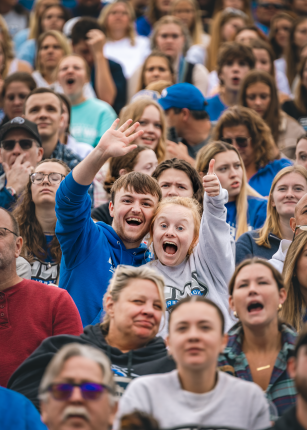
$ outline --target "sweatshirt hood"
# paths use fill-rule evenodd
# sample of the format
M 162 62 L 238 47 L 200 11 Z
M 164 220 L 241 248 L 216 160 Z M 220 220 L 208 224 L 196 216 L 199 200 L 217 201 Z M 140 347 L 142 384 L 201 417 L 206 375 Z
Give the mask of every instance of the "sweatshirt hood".
M 139 266 L 149 261 L 150 261 L 150 256 L 151 254 L 147 247 L 143 242 L 138 248 L 127 249 L 121 239 L 114 230 L 112 226 L 108 225 L 103 222 L 97 222 L 96 224 L 102 231 L 110 245 L 110 252 L 113 265 L 125 264 L 135 266 Z
M 282 239 L 280 242 L 278 250 L 272 257 L 272 259 L 268 261 L 281 273 L 282 273 L 285 259 L 289 248 L 292 242 L 290 240 Z

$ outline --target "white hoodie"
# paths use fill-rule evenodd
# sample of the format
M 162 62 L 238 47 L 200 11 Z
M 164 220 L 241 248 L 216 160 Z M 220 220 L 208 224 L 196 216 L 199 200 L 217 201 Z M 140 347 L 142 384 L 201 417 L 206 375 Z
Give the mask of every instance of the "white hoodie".
M 269 263 L 273 265 L 281 274 L 283 270 L 284 263 L 287 253 L 289 247 L 292 242 L 289 240 L 284 239 L 280 241 L 279 249 L 278 250 L 272 257 L 273 258 L 269 260 Z
M 228 300 L 228 284 L 234 271 L 235 265 L 231 242 L 230 228 L 226 221 L 227 211 L 224 205 L 228 202 L 228 192 L 224 189 L 220 187 L 220 194 L 215 197 L 209 197 L 205 192 L 203 206 L 203 213 L 199 235 L 199 241 L 189 258 L 185 259 L 180 265 L 174 266 L 165 266 L 157 259 L 146 264 L 154 268 L 163 275 L 165 282 L 165 295 L 167 308 L 171 306 L 181 299 L 187 296 L 198 295 L 203 295 L 210 299 L 218 305 L 224 314 L 226 331 L 235 323 L 230 314 Z

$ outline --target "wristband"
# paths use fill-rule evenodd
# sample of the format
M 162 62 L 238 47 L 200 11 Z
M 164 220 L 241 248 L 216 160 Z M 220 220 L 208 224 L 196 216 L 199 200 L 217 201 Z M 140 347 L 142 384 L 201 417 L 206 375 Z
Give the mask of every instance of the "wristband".
M 17 194 L 14 188 L 10 187 L 8 187 L 6 188 L 13 197 L 16 197 L 17 195 Z

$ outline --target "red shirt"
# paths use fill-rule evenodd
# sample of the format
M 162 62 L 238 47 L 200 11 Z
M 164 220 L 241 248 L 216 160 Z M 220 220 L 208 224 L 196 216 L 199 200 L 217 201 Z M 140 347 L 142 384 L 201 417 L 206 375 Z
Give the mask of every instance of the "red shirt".
M 76 306 L 67 291 L 51 285 L 44 285 L 38 282 L 24 279 L 19 283 L 0 292 L 0 385 L 6 387 L 8 381 L 10 377 L 17 368 L 41 343 L 45 338 L 61 334 L 80 335 L 83 331 L 81 319 Z

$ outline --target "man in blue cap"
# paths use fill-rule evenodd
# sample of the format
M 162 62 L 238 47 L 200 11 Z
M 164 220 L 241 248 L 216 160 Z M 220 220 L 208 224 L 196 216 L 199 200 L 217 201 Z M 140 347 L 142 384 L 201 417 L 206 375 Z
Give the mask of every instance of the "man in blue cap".
M 195 164 L 195 159 L 198 151 L 209 142 L 211 125 L 209 116 L 206 110 L 207 103 L 201 92 L 194 85 L 187 83 L 180 83 L 169 87 L 162 91 L 161 97 L 159 103 L 165 111 L 168 127 L 173 127 L 179 137 L 180 143 L 175 143 L 168 140 L 167 149 L 170 155 L 188 161 L 193 167 Z

